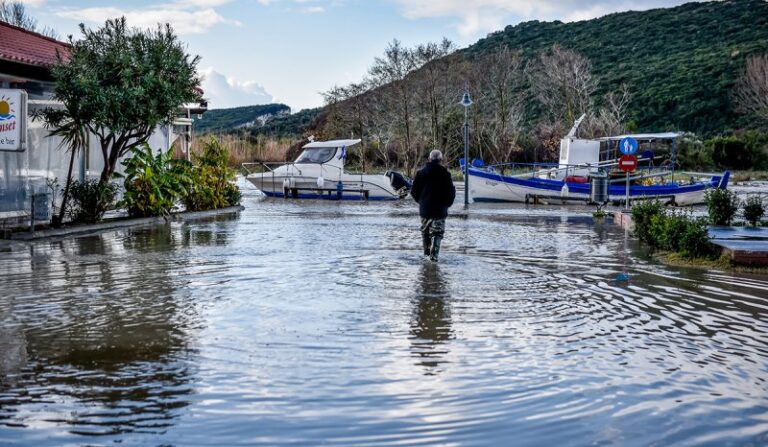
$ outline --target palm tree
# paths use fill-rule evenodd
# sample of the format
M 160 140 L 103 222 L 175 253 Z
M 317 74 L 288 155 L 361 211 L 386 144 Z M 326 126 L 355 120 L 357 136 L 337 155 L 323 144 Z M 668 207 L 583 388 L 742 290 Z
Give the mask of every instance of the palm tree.
M 62 139 L 59 147 L 65 147 L 70 153 L 70 158 L 67 176 L 60 209 L 58 219 L 54 219 L 54 226 L 62 225 L 66 210 L 72 178 L 72 174 L 75 158 L 80 151 L 86 149 L 88 145 L 88 134 L 86 125 L 75 118 L 71 117 L 66 111 L 49 109 L 43 112 L 46 122 L 46 126 L 50 129 L 50 136 L 56 136 Z

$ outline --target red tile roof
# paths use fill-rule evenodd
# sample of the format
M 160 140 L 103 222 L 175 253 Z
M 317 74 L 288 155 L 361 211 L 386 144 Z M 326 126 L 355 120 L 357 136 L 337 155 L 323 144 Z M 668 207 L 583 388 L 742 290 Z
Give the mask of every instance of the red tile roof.
M 69 55 L 69 44 L 8 24 L 4 22 L 0 22 L 0 60 L 11 61 L 41 67 L 49 67 L 57 63 L 57 51 L 65 57 Z

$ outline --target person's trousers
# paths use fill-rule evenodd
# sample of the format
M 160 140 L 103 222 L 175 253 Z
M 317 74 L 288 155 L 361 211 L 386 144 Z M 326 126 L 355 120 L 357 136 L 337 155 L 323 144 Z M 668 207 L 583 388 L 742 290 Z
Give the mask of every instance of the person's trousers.
M 438 250 L 440 242 L 444 235 L 446 219 L 437 219 L 421 218 L 421 230 L 423 241 L 424 255 L 431 255 L 434 247 Z

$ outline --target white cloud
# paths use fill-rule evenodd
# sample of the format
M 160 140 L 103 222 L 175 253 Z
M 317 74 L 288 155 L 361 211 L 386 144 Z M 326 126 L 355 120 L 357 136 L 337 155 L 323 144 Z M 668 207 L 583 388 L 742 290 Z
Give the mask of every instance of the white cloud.
M 260 4 L 264 6 L 269 6 L 275 4 L 288 4 L 288 10 L 292 10 L 310 14 L 321 13 L 325 12 L 327 6 L 335 7 L 343 4 L 343 0 L 255 0 Z M 301 5 L 307 5 L 299 8 L 291 8 L 290 5 L 300 6 Z M 317 4 L 323 4 L 326 6 L 319 5 Z M 312 4 L 315 6 L 308 6 Z
M 229 3 L 233 0 L 177 0 L 174 4 L 181 5 L 185 5 L 195 7 L 201 7 L 208 8 L 212 7 L 221 6 L 225 4 Z
M 321 13 L 325 12 L 325 8 L 321 6 L 310 6 L 312 7 L 308 7 L 302 8 L 302 10 L 301 11 L 308 14 L 312 14 Z
M 240 81 L 233 78 L 229 78 L 210 67 L 201 71 L 201 75 L 203 76 L 202 87 L 204 91 L 204 97 L 209 99 L 209 107 L 213 109 L 234 107 L 261 104 L 268 104 L 274 102 L 273 96 L 266 91 L 265 88 L 254 81 Z
M 683 3 L 685 0 L 591 0 L 575 2 L 567 0 L 397 0 L 391 0 L 400 5 L 402 13 L 405 17 L 411 19 L 434 18 L 456 18 L 460 21 L 455 25 L 463 36 L 471 36 L 480 33 L 498 30 L 505 24 L 518 21 L 535 19 L 572 21 L 583 20 L 599 17 L 612 12 L 631 10 L 644 10 L 659 7 L 667 7 Z
M 37 7 L 41 6 L 46 3 L 46 0 L 16 0 L 25 5 L 31 6 L 33 7 Z
M 213 7 L 222 5 L 232 0 L 179 0 L 171 3 L 151 5 L 141 9 L 125 9 L 114 7 L 94 7 L 78 9 L 67 9 L 56 12 L 57 16 L 86 22 L 99 23 L 111 18 L 125 16 L 130 26 L 142 28 L 154 28 L 157 24 L 168 23 L 180 34 L 193 34 L 206 32 L 214 26 L 221 24 L 232 24 L 239 25 L 238 21 L 225 19 Z

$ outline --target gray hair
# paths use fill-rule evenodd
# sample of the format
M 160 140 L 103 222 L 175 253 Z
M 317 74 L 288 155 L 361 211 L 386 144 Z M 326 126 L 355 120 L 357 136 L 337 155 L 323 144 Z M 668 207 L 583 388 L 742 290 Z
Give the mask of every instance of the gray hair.
M 431 151 L 429 157 L 430 161 L 442 161 L 443 157 L 443 155 L 441 151 L 436 149 Z

